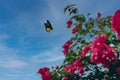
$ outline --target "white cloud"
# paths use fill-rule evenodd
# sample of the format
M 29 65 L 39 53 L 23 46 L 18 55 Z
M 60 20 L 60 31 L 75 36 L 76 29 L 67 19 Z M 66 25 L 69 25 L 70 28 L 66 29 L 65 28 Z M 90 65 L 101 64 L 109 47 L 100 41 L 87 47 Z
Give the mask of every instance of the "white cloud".
M 0 34 L 0 45 L 2 45 L 6 44 L 6 41 L 11 38 L 11 36 L 7 34 Z
M 9 59 L 0 60 L 0 61 L 1 66 L 0 64 L 1 67 L 10 68 L 20 68 L 25 66 L 28 65 L 27 63 L 21 60 L 15 59 L 11 59 L 7 58 Z
M 17 74 L 6 74 L 7 77 L 10 77 L 15 78 L 21 76 Z
M 6 34 L 0 34 L 0 41 L 9 39 L 10 37 L 10 35 Z
M 31 60 L 36 63 L 44 63 L 53 62 L 57 61 L 62 60 L 64 59 L 64 55 L 60 52 L 60 49 L 54 48 L 52 50 L 48 50 L 44 52 L 40 52 L 40 53 L 36 55 L 31 57 Z
M 66 5 L 65 1 L 66 2 L 65 0 L 64 2 L 60 0 L 50 1 L 52 0 L 46 0 L 47 6 L 48 4 L 48 10 L 50 10 L 45 12 L 49 12 L 49 15 L 51 17 L 47 17 L 51 19 L 51 21 L 55 21 L 53 22 L 57 24 L 54 25 L 58 26 L 61 26 L 62 28 L 62 24 L 67 21 L 64 19 L 67 18 L 64 13 L 64 8 Z M 48 14 L 44 14 L 47 15 L 48 15 Z M 58 4 L 59 2 L 59 6 Z
M 28 65 L 28 63 L 20 59 L 19 58 L 15 53 L 18 51 L 14 50 L 11 48 L 1 45 L 0 46 L 0 67 L 9 68 L 20 68 L 24 67 Z

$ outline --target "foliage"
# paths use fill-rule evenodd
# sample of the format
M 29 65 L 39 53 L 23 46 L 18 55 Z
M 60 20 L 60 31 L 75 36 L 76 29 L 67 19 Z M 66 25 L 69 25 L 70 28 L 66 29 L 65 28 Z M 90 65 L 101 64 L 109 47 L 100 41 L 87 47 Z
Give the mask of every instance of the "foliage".
M 67 13 L 68 11 L 70 18 L 67 22 L 67 28 L 72 28 L 73 26 L 72 33 L 73 34 L 75 35 L 62 46 L 65 57 L 63 64 L 60 66 L 52 67 L 52 69 L 50 72 L 49 68 L 43 68 L 39 69 L 38 73 L 41 74 L 42 79 L 45 80 L 119 80 L 120 76 L 120 55 L 119 57 L 120 50 L 119 46 L 120 46 L 119 34 L 120 20 L 120 10 L 116 11 L 115 15 L 111 17 L 111 16 L 102 17 L 101 13 L 99 11 L 98 13 L 96 17 L 96 18 L 91 17 L 90 13 L 88 13 L 85 17 L 84 15 L 79 13 L 78 9 L 74 6 L 76 6 L 75 4 L 71 4 L 64 8 L 64 12 Z

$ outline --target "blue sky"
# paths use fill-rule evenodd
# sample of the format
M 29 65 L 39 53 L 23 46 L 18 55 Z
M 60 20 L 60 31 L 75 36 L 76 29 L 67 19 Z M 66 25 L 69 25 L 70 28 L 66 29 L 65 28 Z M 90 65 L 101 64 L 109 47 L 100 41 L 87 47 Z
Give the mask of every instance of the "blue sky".
M 41 67 L 48 66 L 48 67 L 62 64 L 62 63 L 64 56 L 62 52 L 62 48 L 61 47 L 64 43 L 66 41 L 72 36 L 71 31 L 66 28 L 66 22 L 69 18 L 68 15 L 63 13 L 63 10 L 65 6 L 71 3 L 75 3 L 79 9 L 81 13 L 86 14 L 89 12 L 93 15 L 91 16 L 96 16 L 97 12 L 101 12 L 103 17 L 104 16 L 109 15 L 113 15 L 116 10 L 120 9 L 120 7 L 119 0 L 68 0 L 0 0 L 0 80 L 41 80 L 39 75 L 35 72 Z M 43 24 L 46 19 L 50 20 L 53 26 L 53 31 L 49 33 L 45 32 L 44 26 Z

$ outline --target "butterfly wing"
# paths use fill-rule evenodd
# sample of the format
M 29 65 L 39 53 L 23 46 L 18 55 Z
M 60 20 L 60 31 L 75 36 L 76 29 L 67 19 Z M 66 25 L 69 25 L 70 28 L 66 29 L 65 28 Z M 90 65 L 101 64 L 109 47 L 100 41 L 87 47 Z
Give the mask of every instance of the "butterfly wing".
M 53 29 L 49 20 L 48 19 L 46 23 L 44 23 L 46 31 L 47 32 L 49 32 Z
M 47 20 L 47 23 L 51 29 L 52 30 L 53 29 L 51 24 L 49 20 Z

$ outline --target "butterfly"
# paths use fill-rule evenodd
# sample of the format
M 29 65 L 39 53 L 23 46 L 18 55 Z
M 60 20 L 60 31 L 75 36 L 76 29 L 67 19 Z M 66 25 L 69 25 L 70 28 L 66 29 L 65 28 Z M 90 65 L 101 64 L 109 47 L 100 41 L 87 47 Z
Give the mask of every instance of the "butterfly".
M 53 29 L 51 24 L 49 20 L 48 20 L 44 23 L 46 31 L 47 32 L 51 32 Z

